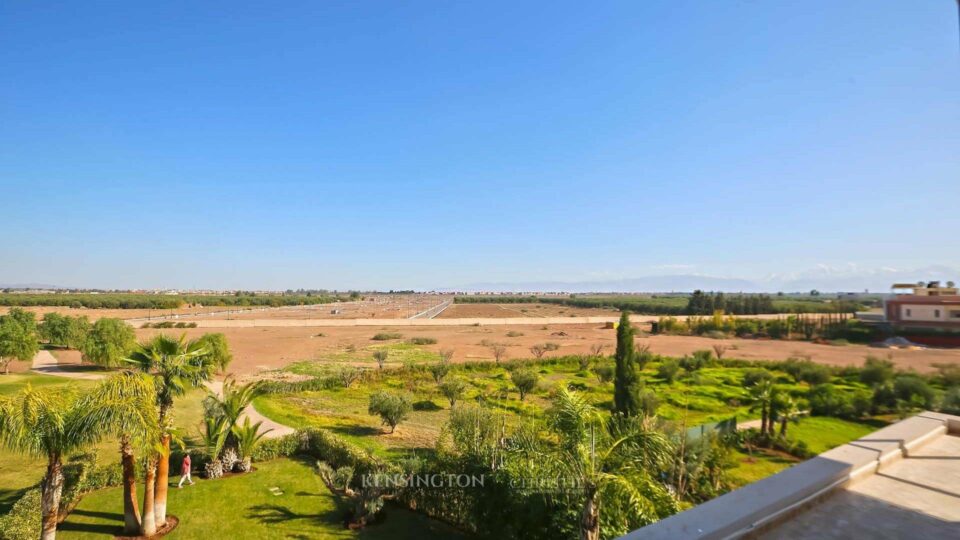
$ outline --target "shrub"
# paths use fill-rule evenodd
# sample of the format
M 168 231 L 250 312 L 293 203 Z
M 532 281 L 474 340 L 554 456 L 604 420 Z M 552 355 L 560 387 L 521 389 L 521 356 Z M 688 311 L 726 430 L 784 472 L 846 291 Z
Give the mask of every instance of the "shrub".
M 897 399 L 902 400 L 914 408 L 931 408 L 934 400 L 934 391 L 923 379 L 915 375 L 904 375 L 897 378 L 894 382 L 894 389 Z
M 555 351 L 559 350 L 560 346 L 559 344 L 551 342 L 548 342 L 544 344 L 544 348 L 548 351 Z
M 851 397 L 839 391 L 831 384 L 823 384 L 813 388 L 809 393 L 808 398 L 812 415 L 831 416 L 845 418 L 856 418 L 856 412 Z
M 394 333 L 382 332 L 374 335 L 371 339 L 377 341 L 384 341 L 400 339 L 403 337 L 401 333 Z
M 705 350 L 699 350 L 694 352 L 692 356 L 685 356 L 680 359 L 679 364 L 682 368 L 689 372 L 696 371 L 710 365 L 712 359 L 712 355 L 711 351 Z
M 408 340 L 408 343 L 415 345 L 432 345 L 437 343 L 437 339 L 429 337 L 413 337 Z
M 599 365 L 593 367 L 592 371 L 595 375 L 600 383 L 607 383 L 613 380 L 615 374 L 615 370 L 613 366 L 605 365 Z
M 762 381 L 773 381 L 774 377 L 769 370 L 759 368 L 747 370 L 744 374 L 743 379 L 743 387 L 750 387 L 755 385 Z
M 0 517 L 0 540 L 33 540 L 40 537 L 41 529 L 41 493 L 39 488 L 32 488 L 25 493 L 13 506 L 8 514 Z
M 376 361 L 380 369 L 384 369 L 383 368 L 389 355 L 389 351 L 385 349 L 378 349 L 373 352 L 372 356 Z
M 429 368 L 430 372 L 436 383 L 440 383 L 443 379 L 449 372 L 451 368 L 450 364 L 443 362 L 438 362 L 440 363 L 432 364 Z
M 411 409 L 411 403 L 405 396 L 398 394 L 394 394 L 383 391 L 380 391 L 370 396 L 368 410 L 368 414 L 380 416 L 383 425 L 389 425 L 391 428 L 390 434 L 394 432 L 397 425 L 406 418 Z
M 934 364 L 934 367 L 938 367 L 938 373 L 944 385 L 948 387 L 960 386 L 960 364 Z
M 466 383 L 459 379 L 452 378 L 440 383 L 438 387 L 441 393 L 449 402 L 452 409 L 460 398 L 461 399 L 465 392 L 466 388 Z
M 652 417 L 655 415 L 660 404 L 660 400 L 653 391 L 645 390 L 640 392 L 638 401 L 640 406 L 640 410 L 647 416 Z
M 789 374 L 798 382 L 806 382 L 813 386 L 829 382 L 831 375 L 829 368 L 823 365 L 817 364 L 807 359 L 800 359 L 792 358 L 783 363 L 783 369 Z
M 885 384 L 894 378 L 894 365 L 891 361 L 882 359 L 872 356 L 867 356 L 864 366 L 861 370 L 859 375 L 860 381 L 871 386 L 877 386 Z
M 520 400 L 523 401 L 526 395 L 536 387 L 539 377 L 534 371 L 527 369 L 516 369 L 511 375 L 511 379 L 520 394 Z
M 955 415 L 960 414 L 960 386 L 956 387 L 952 387 L 946 391 L 941 401 L 940 410 L 945 413 Z
M 517 331 L 515 331 L 511 330 L 506 333 L 506 336 L 511 338 L 520 337 L 524 336 L 524 333 Z
M 891 384 L 883 384 L 875 387 L 872 397 L 872 411 L 877 414 L 893 411 L 897 409 L 897 398 L 895 393 Z
M 676 379 L 679 374 L 680 369 L 680 365 L 676 360 L 669 359 L 662 362 L 657 369 L 657 376 L 666 382 L 671 383 Z

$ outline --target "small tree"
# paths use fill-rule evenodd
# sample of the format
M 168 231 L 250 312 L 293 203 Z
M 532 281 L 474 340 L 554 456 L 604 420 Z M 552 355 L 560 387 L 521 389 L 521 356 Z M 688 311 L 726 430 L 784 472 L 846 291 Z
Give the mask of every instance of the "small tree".
M 593 367 L 592 371 L 595 375 L 600 383 L 607 383 L 614 379 L 615 372 L 614 367 L 607 365 L 600 365 Z
M 617 329 L 617 347 L 615 357 L 615 366 L 614 412 L 627 416 L 631 416 L 640 412 L 639 395 L 640 382 L 636 371 L 635 360 L 636 353 L 634 341 L 634 332 L 632 328 L 628 313 L 623 311 Z
M 441 362 L 445 363 L 449 362 L 452 358 L 454 354 L 454 349 L 441 349 L 438 353 Z
M 360 376 L 360 370 L 351 366 L 340 366 L 334 374 L 334 376 L 344 388 L 349 388 Z
M 252 456 L 262 440 L 272 429 L 260 430 L 262 422 L 257 422 L 252 425 L 248 416 L 242 425 L 235 425 L 231 431 L 236 441 L 240 460 L 236 465 L 238 472 L 249 472 L 252 467 Z
M 434 379 L 436 383 L 440 383 L 443 379 L 450 371 L 451 367 L 447 362 L 441 362 L 434 364 L 429 367 L 430 372 Z
M 530 352 L 534 355 L 537 360 L 540 360 L 548 350 L 547 346 L 542 344 L 535 344 L 529 348 Z
M 585 371 L 589 368 L 592 361 L 593 361 L 593 357 L 586 355 L 581 354 L 577 356 L 578 364 L 580 371 Z
M 506 355 L 506 346 L 502 344 L 493 344 L 489 346 L 494 356 L 496 364 L 499 365 Z
M 31 361 L 40 348 L 37 339 L 36 325 L 33 321 L 33 314 L 14 308 L 8 315 L 0 316 L 0 366 L 6 375 L 9 371 L 9 365 L 11 361 L 16 360 L 27 362 Z
M 451 409 L 453 408 L 458 400 L 462 398 L 466 389 L 466 385 L 464 381 L 456 378 L 451 378 L 439 384 L 438 388 L 443 396 L 449 401 Z
M 124 365 L 124 361 L 137 345 L 134 330 L 120 319 L 102 318 L 94 323 L 81 348 L 83 360 L 105 367 L 120 367 Z
M 373 357 L 377 362 L 379 369 L 383 369 L 389 354 L 389 351 L 385 349 L 378 349 L 373 352 Z
M 864 366 L 860 372 L 860 379 L 863 383 L 874 387 L 883 385 L 889 382 L 893 379 L 895 370 L 893 362 L 875 357 L 871 355 L 866 358 Z
M 380 416 L 383 424 L 391 427 L 390 434 L 394 432 L 397 425 L 402 421 L 406 419 L 412 407 L 410 401 L 403 395 L 389 393 L 384 391 L 380 391 L 370 396 L 368 410 L 368 414 Z
M 526 395 L 536 387 L 539 377 L 533 370 L 527 369 L 516 369 L 511 375 L 511 379 L 520 394 L 520 400 L 524 401 Z
M 601 357 L 606 346 L 607 345 L 600 343 L 596 343 L 598 344 L 593 344 L 590 348 L 591 354 L 595 357 Z
M 713 344 L 713 350 L 717 359 L 718 360 L 722 360 L 723 356 L 728 350 L 728 346 L 721 344 Z
M 225 335 L 221 333 L 206 333 L 196 340 L 205 351 L 210 363 L 217 367 L 219 372 L 224 372 L 233 358 L 226 339 Z
M 678 362 L 672 359 L 670 360 L 666 360 L 661 363 L 657 370 L 657 376 L 661 378 L 668 383 L 672 383 L 677 377 L 680 370 L 680 366 Z

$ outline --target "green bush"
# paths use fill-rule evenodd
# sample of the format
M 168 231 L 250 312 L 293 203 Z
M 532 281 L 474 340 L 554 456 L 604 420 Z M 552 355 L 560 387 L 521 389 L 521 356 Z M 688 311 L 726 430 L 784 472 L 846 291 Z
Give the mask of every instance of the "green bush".
M 904 375 L 897 378 L 894 382 L 894 391 L 898 400 L 902 400 L 914 408 L 932 408 L 935 395 L 933 389 L 920 377 L 916 375 Z
M 432 345 L 437 343 L 437 339 L 429 337 L 413 337 L 408 340 L 408 343 L 415 345 Z M 397 339 L 395 338 L 388 338 L 391 339 Z M 393 334 L 396 335 L 400 334 Z
M 743 379 L 743 387 L 751 387 L 763 381 L 773 381 L 774 377 L 768 370 L 760 368 L 747 370 L 744 374 Z
M 0 540 L 34 540 L 40 537 L 41 527 L 41 492 L 39 488 L 32 488 L 25 493 L 13 506 L 8 514 L 0 517 Z
M 374 335 L 371 339 L 377 341 L 383 341 L 401 339 L 403 336 L 399 333 L 382 332 Z
M 392 434 L 397 425 L 406 418 L 412 407 L 410 400 L 403 395 L 380 391 L 371 395 L 369 399 L 368 413 L 372 415 L 376 415 L 381 418 L 383 425 L 390 425 Z
M 941 401 L 940 410 L 945 413 L 957 415 L 960 414 L 960 387 L 952 387 L 946 391 Z
M 670 359 L 666 359 L 657 367 L 657 376 L 668 383 L 672 383 L 678 376 L 681 368 L 679 363 L 677 361 Z
M 882 359 L 872 356 L 867 356 L 864 366 L 860 371 L 859 378 L 862 383 L 872 386 L 877 386 L 885 384 L 894 378 L 894 365 L 891 361 Z
M 812 388 L 808 395 L 812 415 L 826 416 L 830 416 L 842 418 L 856 418 L 861 415 L 864 411 L 858 410 L 858 407 L 863 407 L 865 402 L 862 398 L 857 400 L 856 407 L 854 401 L 853 396 L 840 391 L 832 384 L 823 384 Z

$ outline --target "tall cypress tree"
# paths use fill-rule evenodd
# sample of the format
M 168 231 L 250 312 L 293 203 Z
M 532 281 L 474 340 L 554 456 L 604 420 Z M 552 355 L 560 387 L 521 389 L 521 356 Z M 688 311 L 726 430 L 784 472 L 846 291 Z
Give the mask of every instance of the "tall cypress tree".
M 640 385 L 635 363 L 636 351 L 634 344 L 634 332 L 629 319 L 628 313 L 624 311 L 621 316 L 617 331 L 617 346 L 615 358 L 616 363 L 615 372 L 614 406 L 613 411 L 627 416 L 633 416 L 640 413 L 641 409 L 639 401 Z

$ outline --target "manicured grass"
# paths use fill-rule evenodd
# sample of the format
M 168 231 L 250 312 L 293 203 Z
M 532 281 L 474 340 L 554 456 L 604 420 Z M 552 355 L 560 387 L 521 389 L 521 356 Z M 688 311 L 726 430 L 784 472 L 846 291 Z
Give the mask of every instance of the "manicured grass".
M 874 421 L 856 422 L 830 417 L 815 417 L 804 417 L 795 425 L 788 425 L 787 432 L 788 438 L 805 442 L 809 450 L 818 454 L 860 438 L 886 425 L 883 421 Z
M 214 538 L 247 539 L 280 538 L 342 539 L 355 538 L 383 539 L 460 538 L 460 534 L 446 526 L 404 509 L 388 506 L 382 521 L 359 531 L 347 530 L 343 525 L 345 507 L 323 485 L 309 463 L 288 459 L 257 463 L 255 472 L 212 481 L 197 479 L 195 485 L 181 489 L 171 488 L 169 495 L 168 512 L 180 518 L 180 526 L 167 538 L 208 540 Z M 119 487 L 88 493 L 60 528 L 59 539 L 103 539 L 122 532 L 122 501 Z
M 739 465 L 729 471 L 729 478 L 734 487 L 737 488 L 762 479 L 777 473 L 801 461 L 797 458 L 763 450 L 756 449 L 752 456 L 738 450 L 734 450 L 734 456 Z

